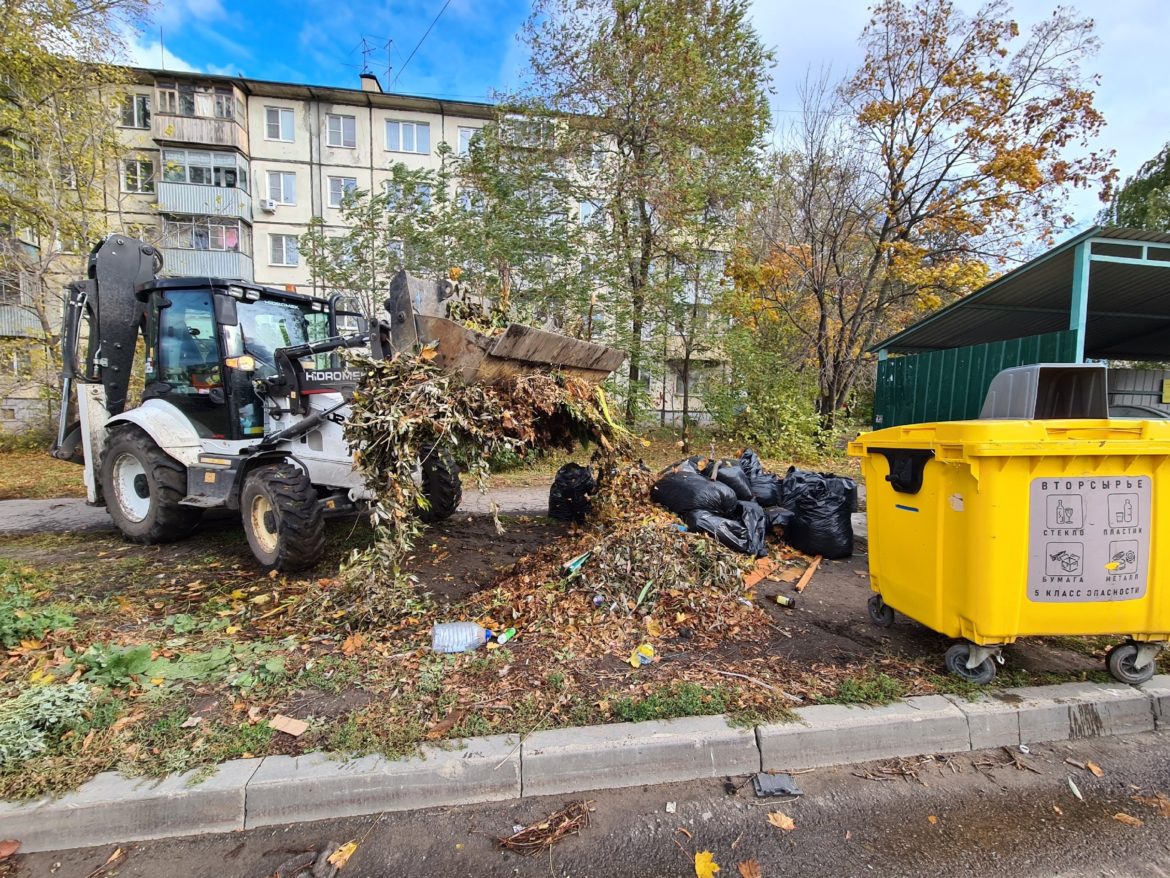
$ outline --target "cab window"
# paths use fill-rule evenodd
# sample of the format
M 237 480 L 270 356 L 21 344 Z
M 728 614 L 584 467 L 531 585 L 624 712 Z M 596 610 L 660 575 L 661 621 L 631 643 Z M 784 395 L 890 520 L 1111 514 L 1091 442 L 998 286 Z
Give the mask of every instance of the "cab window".
M 170 293 L 167 297 L 170 304 L 160 310 L 158 340 L 158 366 L 160 379 L 171 386 L 171 392 L 186 395 L 207 395 L 222 382 L 219 353 L 211 293 L 191 291 Z

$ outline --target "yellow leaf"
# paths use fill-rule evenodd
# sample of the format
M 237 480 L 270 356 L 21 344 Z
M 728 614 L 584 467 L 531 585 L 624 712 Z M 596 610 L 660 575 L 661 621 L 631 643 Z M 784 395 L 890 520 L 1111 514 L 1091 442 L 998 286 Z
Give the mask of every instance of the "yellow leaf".
M 356 850 L 358 846 L 358 841 L 350 841 L 337 849 L 328 859 L 328 863 L 338 868 L 344 868 L 351 856 Z
M 713 854 L 709 851 L 702 851 L 696 853 L 694 857 L 694 867 L 697 878 L 711 878 L 720 871 L 720 867 L 713 861 Z
M 26 650 L 36 650 L 41 648 L 43 644 L 40 640 L 30 639 L 22 639 L 20 642 L 20 647 Z
M 931 825 L 936 825 L 938 821 L 937 815 L 929 815 L 927 819 Z
M 654 637 L 660 637 L 662 634 L 662 628 L 660 624 L 651 617 L 646 617 L 645 624 L 649 636 Z
M 784 831 L 791 831 L 795 829 L 795 823 L 791 818 L 782 812 L 777 811 L 775 812 L 770 812 L 768 816 L 768 822 L 775 827 Z
M 226 628 L 225 632 L 228 636 L 238 632 L 240 630 L 240 626 L 236 625 L 231 625 Z
M 434 360 L 437 356 L 437 350 L 432 347 L 428 347 L 421 350 L 419 354 L 419 358 L 427 362 Z
M 233 600 L 240 600 L 246 597 L 246 592 L 241 589 L 236 589 L 229 594 L 229 598 Z
M 262 594 L 252 598 L 251 603 L 258 605 L 263 605 L 267 603 L 271 600 L 271 596 L 267 594 Z
M 151 684 L 155 686 L 162 686 L 165 682 L 165 678 L 158 677 L 150 679 Z
M 1142 820 L 1123 812 L 1113 815 L 1113 819 L 1124 824 L 1134 827 L 1140 827 L 1144 825 Z
M 762 878 L 762 871 L 758 861 L 752 859 L 737 864 L 738 870 L 742 878 Z
M 686 621 L 687 617 L 685 613 L 680 612 L 676 614 L 675 619 L 676 623 L 681 623 Z
M 355 633 L 346 637 L 342 643 L 341 650 L 344 655 L 350 656 L 357 652 L 364 644 L 364 639 L 360 633 Z
M 1102 769 L 1095 762 L 1088 761 L 1086 764 L 1087 769 L 1098 778 L 1103 777 L 1104 773 Z

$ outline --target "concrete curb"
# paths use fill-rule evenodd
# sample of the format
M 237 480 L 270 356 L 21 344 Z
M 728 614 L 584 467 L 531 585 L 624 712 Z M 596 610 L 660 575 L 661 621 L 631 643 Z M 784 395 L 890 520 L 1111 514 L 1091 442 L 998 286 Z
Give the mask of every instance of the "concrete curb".
M 392 762 L 376 756 L 341 762 L 324 754 L 239 760 L 221 765 L 210 778 L 194 784 L 190 774 L 149 782 L 104 773 L 62 799 L 19 804 L 0 802 L 0 838 L 20 839 L 25 853 L 234 830 L 347 816 L 754 773 L 760 770 L 793 770 L 899 757 L 1154 731 L 1170 727 L 1170 675 L 1161 675 L 1140 686 L 1080 683 L 997 691 L 970 702 L 953 696 L 921 696 L 877 707 L 826 705 L 797 709 L 799 722 L 746 728 L 728 727 L 725 717 L 705 717 L 536 732 L 521 743 L 514 735 L 468 739 L 448 748 L 426 745 L 419 757 Z

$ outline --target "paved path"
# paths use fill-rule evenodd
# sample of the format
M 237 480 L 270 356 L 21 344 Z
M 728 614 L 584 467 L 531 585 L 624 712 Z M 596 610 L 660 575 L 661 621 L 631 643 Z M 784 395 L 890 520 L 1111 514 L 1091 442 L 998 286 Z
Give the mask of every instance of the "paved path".
M 83 499 L 69 497 L 46 500 L 14 500 L 0 501 L 0 533 L 86 532 L 114 530 L 114 525 L 103 507 L 89 507 Z M 544 515 L 547 511 L 548 489 L 544 487 L 495 488 L 485 495 L 469 486 L 465 488 L 462 511 L 487 514 L 493 500 L 499 505 L 501 513 L 510 515 L 531 514 Z

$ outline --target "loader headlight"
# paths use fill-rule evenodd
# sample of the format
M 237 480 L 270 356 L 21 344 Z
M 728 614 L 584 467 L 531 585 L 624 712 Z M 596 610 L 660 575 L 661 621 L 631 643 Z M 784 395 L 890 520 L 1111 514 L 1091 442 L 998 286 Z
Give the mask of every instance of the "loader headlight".
M 251 372 L 256 370 L 256 362 L 253 356 L 249 355 L 243 355 L 241 356 L 226 358 L 224 362 L 226 366 L 244 372 Z

